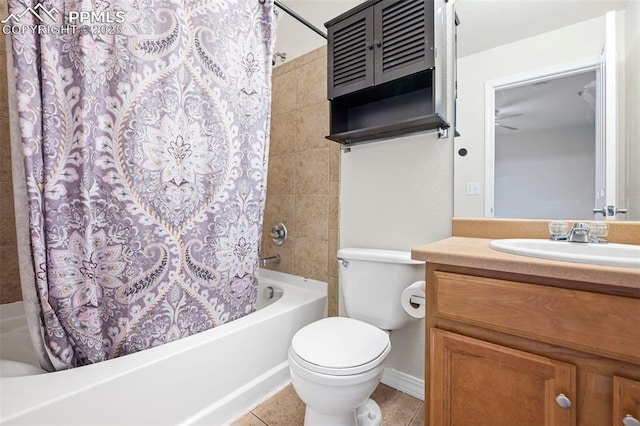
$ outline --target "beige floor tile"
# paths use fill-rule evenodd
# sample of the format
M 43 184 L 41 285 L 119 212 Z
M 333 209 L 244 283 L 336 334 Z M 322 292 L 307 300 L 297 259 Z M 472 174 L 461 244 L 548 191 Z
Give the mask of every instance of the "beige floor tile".
M 298 397 L 292 385 L 289 385 L 273 397 L 256 408 L 252 412 L 255 416 L 270 426 L 297 426 L 303 424 L 305 405 Z
M 386 426 L 407 426 L 415 416 L 422 403 L 420 400 L 381 383 L 371 397 L 380 407 L 383 414 L 383 424 Z

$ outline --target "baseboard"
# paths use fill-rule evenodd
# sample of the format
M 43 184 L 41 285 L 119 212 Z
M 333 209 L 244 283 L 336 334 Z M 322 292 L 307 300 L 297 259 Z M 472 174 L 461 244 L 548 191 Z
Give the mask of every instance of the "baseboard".
M 381 382 L 387 385 L 410 395 L 424 401 L 424 394 L 425 384 L 424 380 L 407 374 L 391 368 L 385 368 L 383 374 Z

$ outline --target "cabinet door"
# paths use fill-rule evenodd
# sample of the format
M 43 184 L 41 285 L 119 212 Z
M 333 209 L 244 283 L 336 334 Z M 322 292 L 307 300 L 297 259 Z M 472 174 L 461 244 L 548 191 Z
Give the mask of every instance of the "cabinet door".
M 374 6 L 375 28 L 374 40 L 375 62 L 375 81 L 376 85 L 416 73 L 434 67 L 435 63 L 434 54 L 434 0 L 384 0 Z
M 618 377 L 614 377 L 613 384 L 613 420 L 612 425 L 617 426 L 636 426 L 640 425 L 640 382 Z
M 328 98 L 332 99 L 374 85 L 374 80 L 373 60 L 374 52 L 373 8 L 370 7 L 343 20 L 328 28 Z
M 431 329 L 430 377 L 430 426 L 512 426 L 575 425 L 575 407 L 570 407 L 571 399 L 575 399 L 575 366 L 566 363 L 440 330 Z

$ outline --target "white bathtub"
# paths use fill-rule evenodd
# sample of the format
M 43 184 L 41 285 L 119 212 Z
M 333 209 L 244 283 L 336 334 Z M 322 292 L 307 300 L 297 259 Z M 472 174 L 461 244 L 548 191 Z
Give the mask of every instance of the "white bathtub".
M 165 345 L 93 365 L 53 373 L 31 374 L 0 378 L 0 424 L 79 424 L 84 425 L 201 424 L 216 425 L 228 423 L 289 383 L 287 352 L 292 337 L 302 326 L 326 316 L 327 296 L 326 283 L 266 270 L 260 270 L 260 309 L 250 315 L 211 330 Z M 1 319 L 11 308 L 7 305 L 0 307 L 0 329 L 3 333 L 19 326 L 19 317 Z M 269 304 L 266 295 L 268 286 L 283 290 L 281 298 Z

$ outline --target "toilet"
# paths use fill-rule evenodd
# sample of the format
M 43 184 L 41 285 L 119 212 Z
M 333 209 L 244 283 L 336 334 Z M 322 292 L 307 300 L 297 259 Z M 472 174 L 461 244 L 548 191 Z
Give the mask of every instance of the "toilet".
M 350 426 L 359 425 L 375 426 L 383 424 L 379 406 L 369 398 L 381 380 L 384 368 L 384 362 L 391 349 L 389 332 L 417 320 L 406 314 L 399 300 L 404 289 L 415 282 L 424 279 L 424 262 L 412 260 L 409 252 L 356 248 L 343 248 L 338 251 L 339 277 L 346 317 L 331 317 L 322 319 L 300 329 L 293 337 L 288 355 L 292 383 L 297 394 L 306 405 L 304 425 L 309 426 Z

